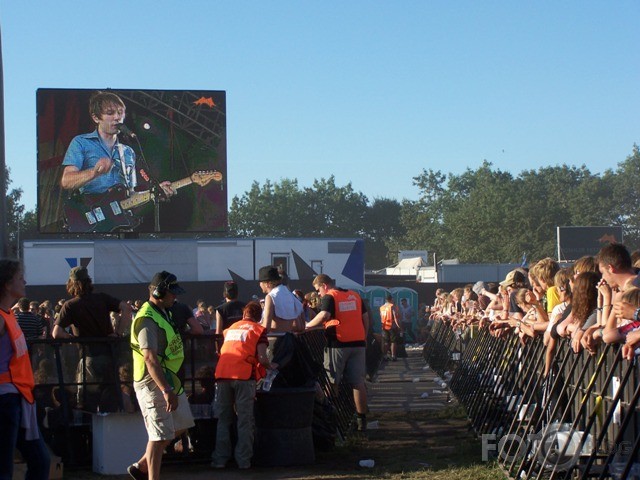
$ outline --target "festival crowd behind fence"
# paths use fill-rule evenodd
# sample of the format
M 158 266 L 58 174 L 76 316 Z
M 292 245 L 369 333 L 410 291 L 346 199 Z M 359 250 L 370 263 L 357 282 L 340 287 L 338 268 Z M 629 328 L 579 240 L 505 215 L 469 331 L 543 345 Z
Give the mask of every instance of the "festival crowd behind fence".
M 417 340 L 424 343 L 424 359 L 444 377 L 450 377 L 449 387 L 464 406 L 482 442 L 484 459 L 496 458 L 512 477 L 525 478 L 628 478 L 640 472 L 640 420 L 637 405 L 640 394 L 636 354 L 640 354 L 640 280 L 637 273 L 639 255 L 616 243 L 603 248 L 596 257 L 584 257 L 566 267 L 548 258 L 512 271 L 499 283 L 475 282 L 449 292 L 438 289 L 433 306 L 421 305 L 415 329 Z M 137 405 L 131 383 L 131 354 L 127 337 L 84 340 L 30 339 L 29 345 L 37 386 L 38 412 L 47 443 L 70 465 L 86 465 L 91 463 L 90 411 L 136 411 Z M 171 446 L 175 455 L 207 456 L 212 448 L 211 402 L 213 383 L 210 375 L 216 363 L 215 326 L 209 335 L 184 334 L 186 357 L 184 368 L 185 385 L 198 421 L 190 437 Z M 315 370 L 316 407 L 341 435 L 346 435 L 353 421 L 354 401 L 346 384 L 333 398 L 322 368 Z M 78 373 L 91 343 L 107 344 L 113 356 L 113 383 L 120 395 L 101 395 L 108 387 L 79 381 Z M 296 335 L 309 353 L 309 365 L 321 365 L 325 339 L 322 331 L 308 331 Z M 379 344 L 369 340 L 367 350 L 368 373 L 372 374 L 383 355 Z M 50 322 L 55 318 L 55 308 L 48 307 L 39 313 Z M 87 399 L 93 395 L 94 406 L 87 408 Z M 323 439 L 328 446 L 333 444 L 333 438 Z M 43 338 L 51 330 L 43 325 Z M 309 300 L 304 306 L 314 308 Z
M 563 266 L 548 257 L 525 268 L 514 269 L 498 284 L 479 282 L 448 292 L 438 289 L 435 301 L 429 312 L 430 336 L 424 350 L 425 360 L 437 371 L 454 370 L 449 387 L 464 406 L 482 442 L 484 461 L 496 457 L 511 478 L 639 478 L 640 418 L 638 407 L 640 392 L 636 355 L 640 354 L 640 278 L 637 274 L 640 252 L 629 253 L 622 244 L 611 244 L 602 248 L 596 257 L 583 257 L 571 265 Z
M 129 341 L 130 324 L 115 314 L 112 319 L 115 335 L 102 338 L 52 338 L 51 333 L 62 299 L 52 309 L 49 301 L 41 303 L 37 316 L 37 333 L 28 340 L 36 384 L 35 393 L 39 421 L 45 440 L 55 454 L 63 458 L 65 468 L 92 465 L 92 415 L 113 412 L 123 412 L 140 415 L 133 384 L 131 347 Z M 289 416 L 296 414 L 281 391 L 285 389 L 313 397 L 313 444 L 316 449 L 332 448 L 337 436 L 347 437 L 355 425 L 355 408 L 350 387 L 343 382 L 337 392 L 332 389 L 322 366 L 326 341 L 324 331 L 320 329 L 295 333 L 291 344 L 293 352 L 286 355 L 288 364 L 281 363 L 272 390 Z M 185 359 L 181 373 L 196 424 L 188 435 L 171 444 L 168 450 L 168 461 L 189 459 L 200 460 L 208 458 L 215 445 L 215 421 L 212 403 L 214 397 L 215 383 L 214 373 L 218 356 L 217 349 L 222 336 L 216 333 L 215 315 L 204 316 L 200 313 L 207 308 L 203 300 L 193 314 L 202 330 L 197 334 L 187 328 L 183 335 Z M 83 372 L 88 368 L 87 359 L 95 349 L 109 350 L 111 373 L 97 382 Z M 379 364 L 380 347 L 371 337 L 367 349 L 367 357 L 374 360 L 367 365 L 372 368 Z M 313 318 L 315 311 L 312 307 L 315 295 L 310 295 L 311 301 L 303 301 L 307 317 Z M 134 316 L 142 301 L 128 301 Z M 264 461 L 283 461 L 281 457 L 264 458 L 265 452 L 260 452 Z M 313 451 L 304 458 L 313 461 Z M 256 418 L 257 424 L 263 420 Z

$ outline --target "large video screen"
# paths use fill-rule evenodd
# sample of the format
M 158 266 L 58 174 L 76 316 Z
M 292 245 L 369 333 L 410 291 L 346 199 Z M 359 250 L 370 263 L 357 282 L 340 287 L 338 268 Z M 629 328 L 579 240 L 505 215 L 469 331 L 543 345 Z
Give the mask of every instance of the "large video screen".
M 37 95 L 38 185 L 38 226 L 41 233 L 99 234 L 118 233 L 178 233 L 224 231 L 227 225 L 226 166 L 226 96 L 224 91 L 77 89 L 38 89 Z

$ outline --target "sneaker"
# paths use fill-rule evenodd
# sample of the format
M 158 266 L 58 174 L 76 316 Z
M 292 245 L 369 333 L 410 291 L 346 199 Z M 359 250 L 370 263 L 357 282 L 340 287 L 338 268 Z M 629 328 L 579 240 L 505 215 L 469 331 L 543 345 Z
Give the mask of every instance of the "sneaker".
M 148 478 L 148 473 L 141 470 L 140 471 L 139 464 L 137 463 L 132 463 L 127 469 L 128 474 L 134 479 L 137 480 L 147 480 Z
M 397 356 L 396 358 L 395 356 L 390 359 L 394 362 L 398 361 L 397 360 Z
M 223 469 L 227 467 L 225 466 L 227 465 L 218 463 L 212 462 L 211 461 L 210 467 L 212 468 L 219 469 Z
M 251 467 L 251 465 L 249 464 L 245 465 L 239 465 L 238 468 L 243 470 L 246 469 L 250 469 Z

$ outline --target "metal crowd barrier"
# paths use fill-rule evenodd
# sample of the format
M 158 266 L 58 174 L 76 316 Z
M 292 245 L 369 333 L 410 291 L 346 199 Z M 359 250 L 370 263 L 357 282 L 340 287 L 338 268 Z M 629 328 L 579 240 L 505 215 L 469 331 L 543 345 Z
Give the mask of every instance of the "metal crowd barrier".
M 548 354 L 541 336 L 522 344 L 514 334 L 500 339 L 490 335 L 487 328 L 477 330 L 462 347 L 460 361 L 452 360 L 458 337 L 445 322 L 436 322 L 425 348 L 425 359 L 437 372 L 454 371 L 449 387 L 465 407 L 473 427 L 482 439 L 483 455 L 494 454 L 505 471 L 511 478 L 613 478 L 617 479 L 640 478 L 640 411 L 638 405 L 640 394 L 639 371 L 636 360 L 629 362 L 622 359 L 620 345 L 602 345 L 595 356 L 586 352 L 574 353 L 568 340 L 559 340 L 554 351 Z M 545 379 L 544 372 L 546 354 L 551 360 L 551 371 Z
M 70 467 L 91 465 L 92 457 L 91 414 L 99 412 L 131 412 L 140 416 L 132 384 L 132 355 L 128 337 L 107 337 L 108 338 L 35 339 L 28 342 L 36 383 L 34 391 L 37 403 L 38 417 L 43 436 L 54 452 Z M 325 396 L 332 404 L 338 434 L 345 437 L 351 428 L 355 411 L 352 390 L 343 383 L 337 393 L 332 390 L 323 367 L 325 341 L 324 332 L 320 329 L 297 334 L 298 339 L 307 347 L 311 357 L 319 365 L 317 382 Z M 197 372 L 203 366 L 215 367 L 217 360 L 215 344 L 220 337 L 216 335 L 193 336 L 184 335 L 185 359 L 182 370 L 185 392 L 190 395 L 200 392 L 208 379 L 198 377 Z M 196 426 L 199 419 L 211 418 L 211 405 L 205 404 L 197 407 Z M 102 374 L 98 380 L 92 378 L 91 373 L 97 355 L 105 359 L 100 366 Z M 208 425 L 204 430 L 214 438 L 216 429 Z

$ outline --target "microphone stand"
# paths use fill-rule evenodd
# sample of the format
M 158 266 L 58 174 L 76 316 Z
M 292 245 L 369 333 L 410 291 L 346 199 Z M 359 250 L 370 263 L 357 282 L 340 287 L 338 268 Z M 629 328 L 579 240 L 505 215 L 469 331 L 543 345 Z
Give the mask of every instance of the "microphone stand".
M 146 159 L 142 145 L 137 135 L 127 127 L 121 124 L 120 131 L 121 133 L 135 140 L 139 148 L 141 160 L 149 178 L 149 182 L 151 185 L 150 192 L 154 207 L 154 232 L 159 233 L 160 231 L 160 200 L 168 198 L 166 194 L 160 185 L 160 182 L 151 173 L 151 169 Z

